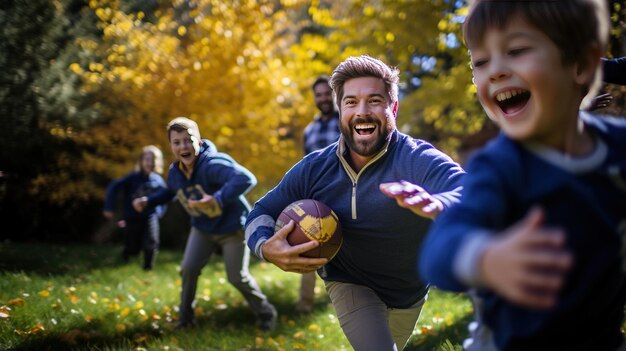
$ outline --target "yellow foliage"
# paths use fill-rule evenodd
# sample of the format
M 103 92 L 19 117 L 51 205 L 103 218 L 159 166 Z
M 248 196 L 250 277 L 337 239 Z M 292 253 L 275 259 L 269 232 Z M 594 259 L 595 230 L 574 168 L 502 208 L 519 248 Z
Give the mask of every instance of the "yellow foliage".
M 151 21 L 146 21 L 144 12 L 123 13 L 117 0 L 91 0 L 88 4 L 97 16 L 104 40 L 101 45 L 89 38 L 80 38 L 75 42 L 82 48 L 97 53 L 100 62 L 75 62 L 67 69 L 83 79 L 85 92 L 96 92 L 101 100 L 98 105 L 100 115 L 106 122 L 85 131 L 70 133 L 61 127 L 53 126 L 49 129 L 57 137 L 70 138 L 86 149 L 95 150 L 78 161 L 62 157 L 58 160 L 59 174 L 53 178 L 44 176 L 36 180 L 33 192 L 49 192 L 51 198 L 61 204 L 77 194 L 86 198 L 102 197 L 102 191 L 89 176 L 95 173 L 110 178 L 119 177 L 131 169 L 139 149 L 145 144 L 155 144 L 163 149 L 167 160 L 172 161 L 164 126 L 175 116 L 188 116 L 198 122 L 202 136 L 213 140 L 219 151 L 227 152 L 257 176 L 259 184 L 248 197 L 253 201 L 278 182 L 289 168 L 302 157 L 302 131 L 316 111 L 310 85 L 319 74 L 330 74 L 338 63 L 349 56 L 369 54 L 401 68 L 403 74 L 418 68 L 412 63 L 416 56 L 436 56 L 445 53 L 451 60 L 446 64 L 439 60 L 432 73 L 424 75 L 420 89 L 407 91 L 399 116 L 399 123 L 408 126 L 412 134 L 420 134 L 425 123 L 446 135 L 465 130 L 477 130 L 482 124 L 482 114 L 476 102 L 465 50 L 447 48 L 446 37 L 451 33 L 460 38 L 460 24 L 454 17 L 464 14 L 465 8 L 449 14 L 450 4 L 440 1 L 372 1 L 282 0 L 278 2 L 242 0 L 236 6 L 224 0 L 197 0 L 187 13 L 176 1 L 162 6 Z M 79 167 L 85 179 L 72 179 L 62 168 L 70 166 Z M 320 31 L 300 31 L 304 28 L 316 28 Z

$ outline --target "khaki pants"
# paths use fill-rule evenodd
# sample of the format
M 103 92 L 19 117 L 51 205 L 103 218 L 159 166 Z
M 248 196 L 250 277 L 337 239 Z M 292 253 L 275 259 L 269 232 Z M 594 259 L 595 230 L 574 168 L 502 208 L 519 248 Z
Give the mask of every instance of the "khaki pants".
M 355 351 L 373 351 L 402 350 L 406 344 L 414 329 L 427 296 L 409 308 L 405 309 L 388 308 L 385 303 L 381 301 L 373 290 L 367 287 L 353 284 L 329 281 L 325 281 L 325 285 L 335 310 L 342 329 Z

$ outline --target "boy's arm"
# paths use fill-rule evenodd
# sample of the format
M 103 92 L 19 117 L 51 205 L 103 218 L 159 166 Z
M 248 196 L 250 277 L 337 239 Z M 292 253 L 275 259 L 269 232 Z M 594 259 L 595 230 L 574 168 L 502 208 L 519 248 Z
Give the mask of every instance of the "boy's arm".
M 135 210 L 140 213 L 144 211 L 148 207 L 158 206 L 166 204 L 174 198 L 175 193 L 167 187 L 147 196 L 140 197 L 134 199 L 132 205 Z
M 553 306 L 556 302 L 558 294 L 564 282 L 565 274 L 572 265 L 572 256 L 564 250 L 565 236 L 561 230 L 544 228 L 543 223 L 544 212 L 539 208 L 534 208 L 521 220 L 496 237 L 487 241 L 479 257 L 478 264 L 478 278 L 481 285 L 491 289 L 511 302 L 533 308 L 548 308 Z
M 249 170 L 233 161 L 231 162 L 220 159 L 213 159 L 208 170 L 208 174 L 202 175 L 208 179 L 222 184 L 221 188 L 210 196 L 213 196 L 221 208 L 230 202 L 238 200 L 240 196 L 249 192 L 257 183 L 257 179 Z
M 532 211 L 516 225 L 506 224 L 506 218 L 510 218 L 510 190 L 505 181 L 501 169 L 493 166 L 493 161 L 482 157 L 471 163 L 464 184 L 463 195 L 460 203 L 441 214 L 432 225 L 421 248 L 419 267 L 422 277 L 441 289 L 455 291 L 464 291 L 470 288 L 484 288 L 492 290 L 511 302 L 537 308 L 545 307 L 554 297 L 567 266 L 567 257 L 562 248 L 562 232 L 542 228 L 541 222 L 542 215 Z M 544 274 L 539 272 L 548 270 L 555 275 L 550 279 Z M 508 228 L 503 231 L 497 228 Z
M 120 189 L 126 182 L 129 176 L 130 175 L 125 176 L 114 180 L 110 182 L 105 191 L 105 198 L 103 208 L 103 215 L 108 219 L 112 219 L 116 201 L 117 196 Z

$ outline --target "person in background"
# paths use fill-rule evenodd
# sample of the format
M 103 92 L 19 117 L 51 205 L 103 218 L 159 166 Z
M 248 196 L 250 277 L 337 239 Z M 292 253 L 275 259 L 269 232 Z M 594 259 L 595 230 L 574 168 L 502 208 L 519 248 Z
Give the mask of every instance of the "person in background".
M 124 247 L 122 253 L 122 259 L 126 262 L 133 256 L 137 256 L 141 250 L 144 258 L 143 269 L 148 270 L 153 269 L 160 241 L 160 225 L 159 221 L 166 209 L 165 205 L 153 207 L 140 213 L 135 210 L 132 205 L 133 200 L 156 192 L 167 187 L 161 175 L 163 171 L 163 158 L 162 151 L 154 145 L 148 145 L 143 148 L 135 170 L 123 177 L 112 181 L 106 189 L 103 213 L 104 217 L 110 220 L 114 219 L 114 210 L 119 192 L 123 193 L 123 205 L 122 218 L 117 225 L 122 228 L 124 239 Z
M 424 140 L 415 139 L 396 130 L 399 71 L 379 60 L 366 55 L 346 59 L 333 72 L 330 82 L 338 108 L 341 134 L 339 141 L 321 150 L 308 154 L 288 171 L 278 185 L 256 202 L 246 221 L 245 230 L 248 247 L 260 258 L 270 262 L 287 272 L 305 273 L 317 270 L 335 309 L 341 328 L 354 349 L 358 351 L 373 350 L 378 351 L 403 349 L 414 329 L 430 286 L 418 278 L 417 253 L 426 229 L 438 214 L 458 202 L 463 169 L 449 157 Z M 274 227 L 277 217 L 288 204 L 301 199 L 313 199 L 325 203 L 336 213 L 342 228 L 343 244 L 334 259 L 299 257 L 301 253 L 319 245 L 316 240 L 292 247 L 285 238 L 294 228 L 293 220 L 275 233 Z M 422 198 L 414 204 L 421 210 L 419 217 L 399 206 L 379 190 L 379 184 L 403 179 L 419 185 L 414 194 Z
M 618 85 L 626 85 L 626 57 L 619 57 L 617 58 L 602 58 L 603 74 L 603 82 Z M 613 100 L 613 96 L 609 93 L 601 93 L 594 97 L 590 102 L 586 109 L 586 110 L 591 112 L 609 106 Z
M 600 61 L 608 38 L 608 14 L 605 0 L 571 0 L 567 1 L 474 1 L 464 24 L 464 38 L 470 53 L 474 82 L 479 100 L 489 118 L 499 125 L 501 133 L 469 161 L 460 203 L 440 215 L 430 229 L 421 251 L 419 266 L 422 277 L 439 288 L 452 291 L 470 291 L 474 298 L 476 321 L 470 325 L 471 338 L 464 343 L 465 350 L 625 350 L 623 324 L 626 298 L 625 260 L 626 210 L 626 119 L 592 115 L 580 109 L 595 93 L 602 77 Z M 583 329 L 584 335 L 572 334 Z
M 602 58 L 603 74 L 603 81 L 607 83 L 619 85 L 626 85 L 626 56 L 621 57 L 611 58 Z
M 249 271 L 249 250 L 244 243 L 243 221 L 251 208 L 245 196 L 256 184 L 255 176 L 225 153 L 219 153 L 213 143 L 201 137 L 197 122 L 185 117 L 176 117 L 167 125 L 167 132 L 172 152 L 176 159 L 171 165 L 169 170 L 166 189 L 135 200 L 132 205 L 138 212 L 155 205 L 166 203 L 176 197 L 191 217 L 191 229 L 185 248 L 181 265 L 182 286 L 178 329 L 195 326 L 195 317 L 193 308 L 200 272 L 219 247 L 222 251 L 228 280 L 244 297 L 257 317 L 259 328 L 264 331 L 275 329 L 277 314 L 276 309 L 268 300 Z
M 325 76 L 320 76 L 314 82 L 312 86 L 315 104 L 319 111 L 311 122 L 305 127 L 303 142 L 305 155 L 317 150 L 321 149 L 337 141 L 340 135 L 339 124 L 339 115 L 334 106 L 332 91 L 329 85 L 329 77 Z M 299 299 L 296 306 L 296 310 L 303 314 L 310 314 L 313 308 L 315 292 L 316 276 L 316 272 L 302 273 L 299 295 Z

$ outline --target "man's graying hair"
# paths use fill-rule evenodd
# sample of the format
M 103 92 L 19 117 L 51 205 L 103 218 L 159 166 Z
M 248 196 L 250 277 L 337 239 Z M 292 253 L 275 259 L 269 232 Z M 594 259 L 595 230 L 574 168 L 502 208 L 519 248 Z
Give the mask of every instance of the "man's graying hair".
M 331 76 L 330 85 L 333 90 L 339 110 L 341 110 L 341 103 L 344 92 L 344 85 L 346 81 L 354 78 L 365 77 L 374 77 L 382 79 L 384 83 L 389 96 L 391 100 L 390 103 L 398 100 L 398 93 L 399 71 L 396 67 L 391 67 L 379 60 L 367 55 L 362 55 L 357 57 L 350 57 L 337 66 Z

